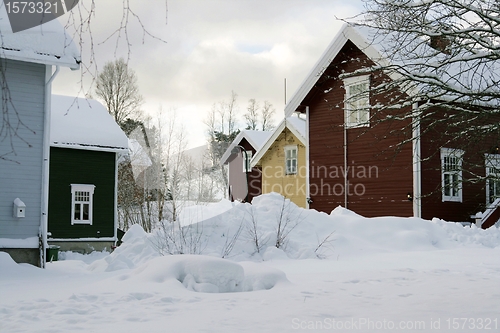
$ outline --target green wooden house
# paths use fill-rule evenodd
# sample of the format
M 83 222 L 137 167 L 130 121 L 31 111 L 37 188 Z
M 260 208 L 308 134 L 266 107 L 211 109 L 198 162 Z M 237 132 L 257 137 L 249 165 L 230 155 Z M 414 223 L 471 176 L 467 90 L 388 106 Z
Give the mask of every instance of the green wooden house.
M 128 153 L 128 138 L 109 114 L 105 107 L 97 101 L 73 97 L 52 95 L 51 115 L 49 196 L 48 239 L 49 244 L 61 246 L 61 250 L 67 250 L 87 253 L 96 250 L 109 249 L 117 242 L 117 169 L 120 156 Z

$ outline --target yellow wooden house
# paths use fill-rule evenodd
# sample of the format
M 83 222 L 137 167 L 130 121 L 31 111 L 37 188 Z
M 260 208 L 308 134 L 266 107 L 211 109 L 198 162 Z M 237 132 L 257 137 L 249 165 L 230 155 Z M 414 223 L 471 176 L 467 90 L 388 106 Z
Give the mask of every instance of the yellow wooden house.
M 251 163 L 252 167 L 259 166 L 262 171 L 262 194 L 274 192 L 278 193 L 289 199 L 300 207 L 307 208 L 307 192 L 306 135 L 306 120 L 297 116 L 291 116 L 284 119 L 277 127 L 272 134 L 258 152 L 253 157 Z

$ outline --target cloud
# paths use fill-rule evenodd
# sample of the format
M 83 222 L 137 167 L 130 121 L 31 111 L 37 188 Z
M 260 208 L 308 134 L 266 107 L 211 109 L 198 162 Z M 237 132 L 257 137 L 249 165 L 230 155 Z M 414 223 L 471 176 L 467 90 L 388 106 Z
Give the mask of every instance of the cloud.
M 268 100 L 276 107 L 279 118 L 283 115 L 284 101 L 284 78 L 288 80 L 288 97 L 295 91 L 334 36 L 335 30 L 341 23 L 335 17 L 349 17 L 361 11 L 359 2 L 347 5 L 342 1 L 310 0 L 235 1 L 217 0 L 206 1 L 198 0 L 153 0 L 147 1 L 133 0 L 129 2 L 132 10 L 136 13 L 147 31 L 166 42 L 144 36 L 142 27 L 134 16 L 129 16 L 126 34 L 122 30 L 119 39 L 117 34 L 103 43 L 119 27 L 123 17 L 123 0 L 96 1 L 95 16 L 92 22 L 93 48 L 97 63 L 85 64 L 98 70 L 107 62 L 119 57 L 130 58 L 129 66 L 137 72 L 140 90 L 146 101 L 144 110 L 154 115 L 161 105 L 164 109 L 177 108 L 179 113 L 189 113 L 191 146 L 204 143 L 204 127 L 201 121 L 213 103 L 229 98 L 232 90 L 238 93 L 241 112 L 245 110 L 248 99 Z M 62 71 L 54 85 L 54 93 L 77 94 L 82 81 L 86 88 L 90 87 L 92 75 Z M 84 61 L 90 62 L 91 42 L 88 37 L 82 46 Z M 89 1 L 82 0 L 82 5 L 89 6 Z M 132 45 L 129 52 L 126 37 Z

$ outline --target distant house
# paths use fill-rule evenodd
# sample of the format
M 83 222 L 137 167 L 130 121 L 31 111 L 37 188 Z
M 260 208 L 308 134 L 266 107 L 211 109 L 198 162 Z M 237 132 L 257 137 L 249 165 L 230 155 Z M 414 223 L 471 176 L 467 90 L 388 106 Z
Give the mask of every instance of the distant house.
M 390 80 L 392 74 L 377 70 L 377 66 L 389 64 L 382 47 L 372 40 L 368 30 L 361 30 L 345 24 L 339 30 L 329 46 L 285 107 L 287 117 L 296 112 L 306 113 L 308 122 L 309 143 L 308 166 L 308 196 L 311 200 L 310 207 L 328 213 L 340 205 L 368 217 L 386 215 L 422 217 L 428 219 L 436 217 L 451 221 L 471 221 L 471 216 L 492 202 L 500 194 L 498 182 L 492 179 L 486 182 L 466 182 L 469 175 L 485 177 L 500 170 L 500 155 L 496 154 L 499 138 L 488 138 L 481 142 L 465 144 L 452 135 L 439 130 L 421 131 L 421 126 L 425 128 L 425 120 L 407 119 L 384 121 L 379 120 L 408 113 L 413 106 L 387 109 L 381 113 L 374 110 L 372 105 L 387 105 L 389 96 L 372 88 Z
M 242 201 L 251 202 L 252 198 L 262 194 L 261 183 L 262 178 L 260 168 L 258 167 L 251 167 L 251 160 L 254 154 L 259 150 L 272 133 L 265 131 L 245 130 L 240 132 L 227 149 L 220 160 L 221 164 L 228 164 L 228 196 L 231 201 Z
M 291 116 L 284 119 L 275 129 L 272 134 L 254 156 L 251 162 L 252 167 L 258 167 L 262 173 L 262 178 L 261 182 L 262 194 L 273 192 L 279 193 L 301 207 L 307 208 L 306 187 L 307 170 L 306 167 L 306 120 L 295 116 Z
M 44 267 L 45 261 L 48 201 L 49 153 L 49 128 L 51 101 L 51 83 L 56 76 L 61 66 L 75 69 L 79 69 L 80 57 L 78 49 L 64 29 L 56 20 L 16 33 L 12 32 L 6 12 L 3 8 L 0 12 L 0 78 L 2 93 L 2 104 L 1 109 L 3 120 L 0 126 L 0 250 L 9 253 L 16 262 L 28 263 Z
M 49 244 L 59 245 L 62 250 L 89 252 L 96 250 L 111 249 L 117 240 L 117 196 L 118 162 L 120 155 L 128 153 L 128 138 L 102 104 L 94 100 L 66 96 L 52 95 L 52 107 L 50 141 L 50 159 L 48 240 Z

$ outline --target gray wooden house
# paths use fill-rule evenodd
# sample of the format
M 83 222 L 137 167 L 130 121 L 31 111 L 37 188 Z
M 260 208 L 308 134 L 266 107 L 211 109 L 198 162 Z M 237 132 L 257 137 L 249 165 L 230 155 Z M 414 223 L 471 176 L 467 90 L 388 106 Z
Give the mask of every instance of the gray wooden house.
M 50 146 L 49 210 L 48 225 L 48 242 L 52 245 L 59 245 L 61 249 L 86 253 L 95 250 L 109 249 L 117 242 L 117 190 L 118 160 L 122 154 L 128 154 L 128 138 L 102 104 L 94 100 L 66 96 L 52 95 L 52 104 Z
M 79 68 L 80 58 L 79 50 L 57 20 L 16 33 L 12 32 L 5 10 L 0 12 L 0 78 L 2 94 L 0 132 L 0 250 L 9 253 L 15 261 L 29 263 L 44 267 L 45 257 L 48 196 L 49 125 L 51 98 L 51 83 L 59 71 L 60 67 Z

